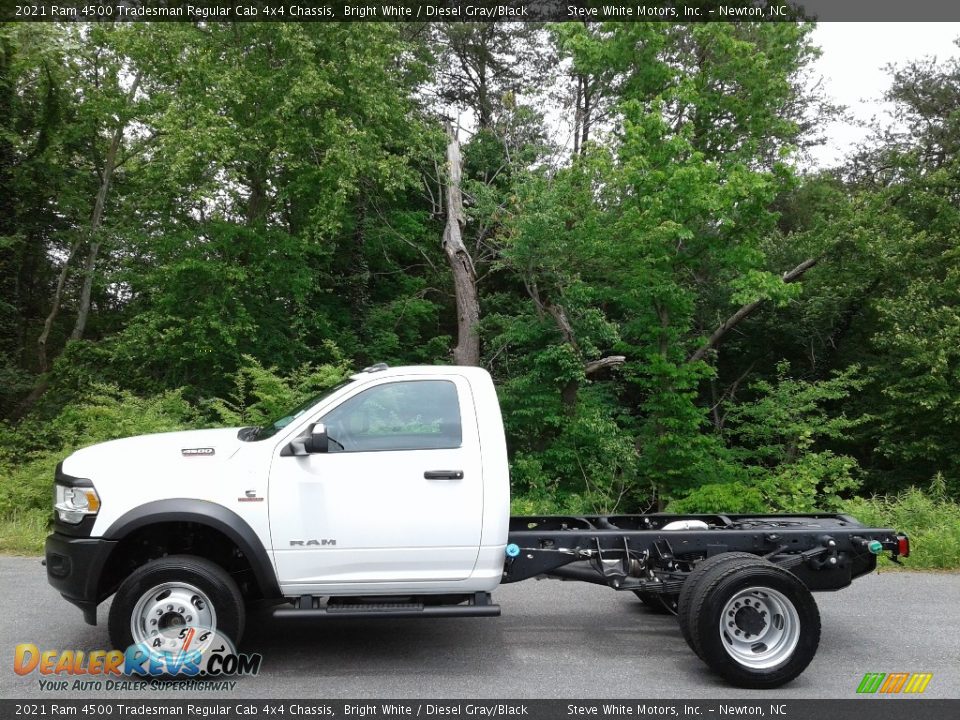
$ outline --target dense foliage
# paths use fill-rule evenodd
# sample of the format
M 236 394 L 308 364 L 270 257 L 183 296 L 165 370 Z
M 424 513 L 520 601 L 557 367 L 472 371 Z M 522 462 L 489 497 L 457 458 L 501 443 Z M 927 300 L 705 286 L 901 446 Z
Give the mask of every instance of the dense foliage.
M 801 511 L 843 508 L 907 523 L 932 515 L 956 524 L 960 471 L 960 63 L 921 61 L 894 70 L 891 98 L 900 116 L 838 169 L 801 172 L 803 152 L 835 110 L 809 88 L 812 25 L 783 23 L 491 25 L 185 24 L 13 25 L 0 26 L 0 420 L 0 545 L 28 550 L 45 525 L 52 468 L 72 448 L 118 436 L 196 426 L 254 424 L 366 364 L 450 363 L 459 325 L 454 285 L 444 252 L 447 123 L 462 124 L 464 235 L 479 299 L 481 360 L 498 382 L 508 434 L 516 511 Z M 954 533 L 943 556 L 960 560 Z

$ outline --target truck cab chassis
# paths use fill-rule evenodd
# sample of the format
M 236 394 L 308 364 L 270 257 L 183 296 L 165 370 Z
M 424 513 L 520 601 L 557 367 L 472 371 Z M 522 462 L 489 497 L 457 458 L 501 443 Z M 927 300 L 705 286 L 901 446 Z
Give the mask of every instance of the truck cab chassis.
M 775 688 L 797 677 L 814 658 L 820 639 L 820 617 L 812 592 L 840 590 L 875 567 L 881 553 L 898 562 L 909 555 L 909 539 L 891 529 L 865 527 L 852 517 L 835 514 L 763 515 L 618 515 L 511 517 L 507 452 L 499 405 L 490 375 L 476 367 L 388 367 L 377 364 L 264 426 L 158 434 L 111 441 L 77 451 L 58 466 L 55 478 L 54 533 L 47 539 L 45 563 L 49 582 L 94 625 L 97 606 L 112 595 L 108 632 L 116 649 L 137 645 L 161 657 L 204 651 L 220 639 L 240 643 L 248 604 L 268 602 L 277 621 L 312 622 L 358 617 L 393 619 L 499 616 L 491 595 L 498 585 L 534 578 L 589 582 L 632 593 L 655 611 L 676 615 L 682 637 L 707 666 L 737 687 Z

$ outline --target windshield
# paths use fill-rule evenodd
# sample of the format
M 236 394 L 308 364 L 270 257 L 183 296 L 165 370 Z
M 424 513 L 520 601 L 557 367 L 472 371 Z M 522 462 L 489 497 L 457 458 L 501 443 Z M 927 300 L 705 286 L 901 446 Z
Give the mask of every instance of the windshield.
M 345 381 L 307 400 L 273 421 L 242 437 L 243 440 L 260 440 L 271 437 L 320 402 L 347 385 L 351 381 Z

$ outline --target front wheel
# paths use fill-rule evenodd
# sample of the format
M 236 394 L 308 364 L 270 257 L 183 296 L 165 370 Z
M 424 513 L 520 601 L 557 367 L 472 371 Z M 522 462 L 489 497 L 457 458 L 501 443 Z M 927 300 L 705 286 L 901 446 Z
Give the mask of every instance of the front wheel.
M 228 638 L 234 645 L 238 644 L 244 628 L 245 614 L 241 592 L 230 575 L 218 565 L 202 558 L 186 555 L 172 555 L 148 562 L 132 573 L 120 586 L 113 600 L 109 615 L 109 634 L 114 647 L 123 650 L 132 645 L 144 645 L 154 651 L 162 653 L 175 653 L 181 649 L 185 638 L 203 637 L 209 633 Z
M 818 647 L 820 635 L 820 616 L 812 594 L 798 578 L 788 571 L 765 560 L 758 558 L 751 562 L 734 563 L 703 576 L 700 583 L 691 588 L 690 607 L 685 619 L 688 643 L 713 670 L 737 686 L 757 689 L 778 687 L 797 677 L 813 659 Z

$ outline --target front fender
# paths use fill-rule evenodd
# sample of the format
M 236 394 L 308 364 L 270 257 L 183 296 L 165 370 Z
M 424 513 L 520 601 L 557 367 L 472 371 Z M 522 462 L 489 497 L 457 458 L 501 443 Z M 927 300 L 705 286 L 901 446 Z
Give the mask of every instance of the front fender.
M 204 525 L 220 532 L 231 540 L 247 558 L 264 598 L 277 598 L 282 597 L 274 568 L 258 535 L 241 516 L 217 503 L 203 500 L 184 498 L 176 498 L 149 502 L 132 509 L 113 522 L 103 535 L 106 540 L 120 540 L 138 529 L 159 523 L 176 522 L 188 522 Z

